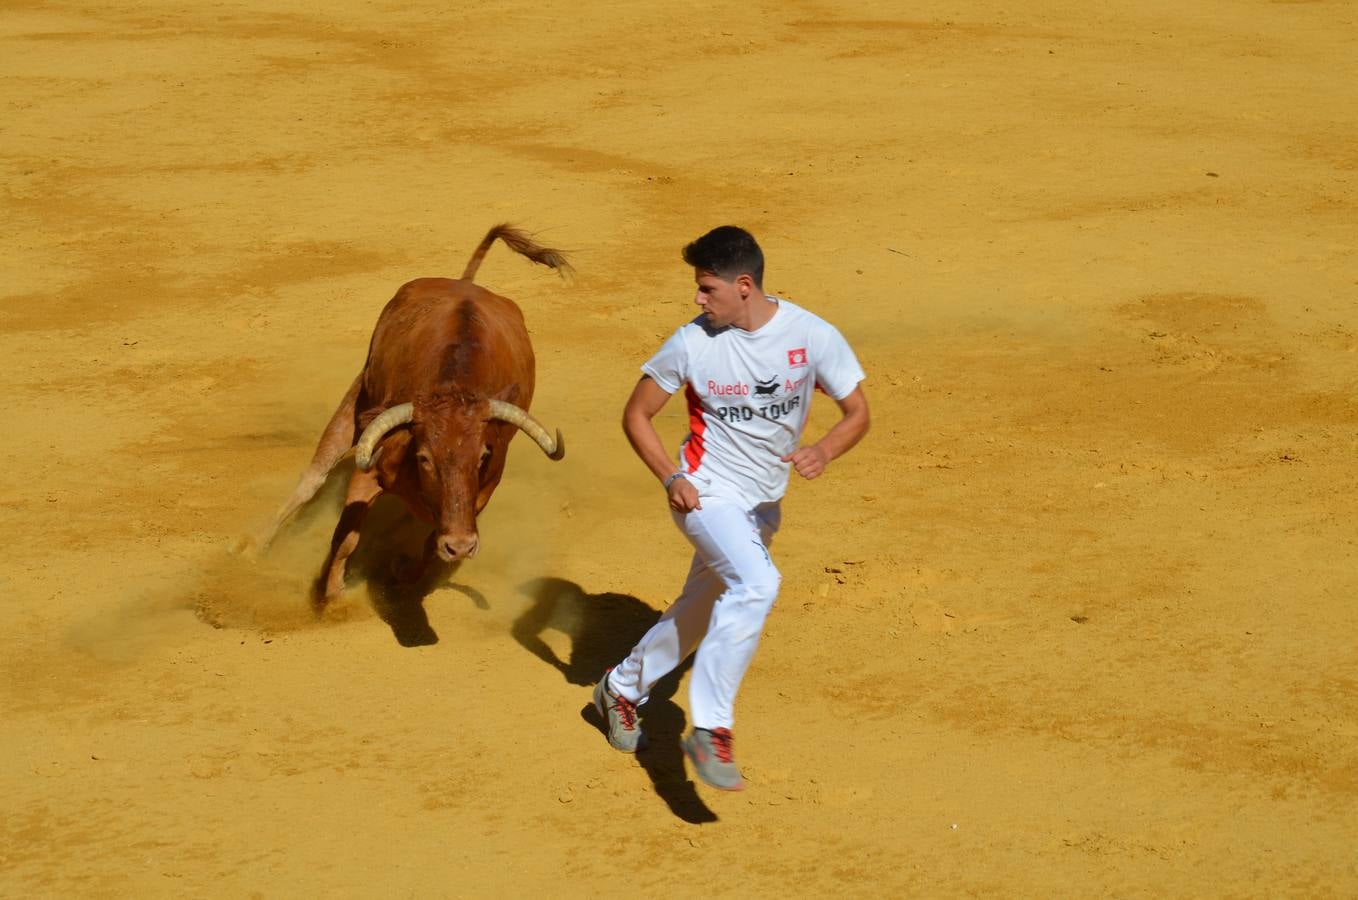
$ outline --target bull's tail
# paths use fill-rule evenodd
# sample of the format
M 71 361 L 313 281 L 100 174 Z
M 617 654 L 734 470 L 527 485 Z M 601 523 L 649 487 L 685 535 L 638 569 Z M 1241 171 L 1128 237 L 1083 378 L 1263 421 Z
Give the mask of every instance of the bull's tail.
M 500 239 L 513 250 L 534 262 L 554 269 L 564 277 L 572 272 L 572 268 L 561 251 L 540 246 L 522 231 L 508 224 L 500 224 L 491 228 L 473 254 L 462 276 L 463 280 L 472 281 L 484 257 L 496 239 Z

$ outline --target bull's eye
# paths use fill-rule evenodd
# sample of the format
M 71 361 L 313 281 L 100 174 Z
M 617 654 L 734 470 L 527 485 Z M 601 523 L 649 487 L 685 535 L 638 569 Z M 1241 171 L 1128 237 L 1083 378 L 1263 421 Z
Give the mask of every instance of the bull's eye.
M 432 468 L 433 462 L 431 455 L 427 451 L 421 450 L 416 455 L 417 461 L 422 468 L 428 469 Z
M 480 459 L 483 464 L 489 457 L 491 453 L 491 449 L 489 445 L 484 445 L 482 449 Z

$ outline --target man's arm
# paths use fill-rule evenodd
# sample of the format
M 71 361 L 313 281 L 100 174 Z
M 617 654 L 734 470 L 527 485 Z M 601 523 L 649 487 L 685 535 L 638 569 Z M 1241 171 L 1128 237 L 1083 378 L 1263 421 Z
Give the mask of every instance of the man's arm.
M 813 479 L 822 474 L 830 461 L 841 456 L 861 440 L 868 430 L 870 423 L 870 417 L 866 398 L 860 385 L 853 392 L 837 402 L 842 414 L 841 419 L 816 443 L 799 449 L 781 458 L 782 462 L 791 462 L 799 475 L 807 479 Z
M 677 471 L 652 421 L 672 396 L 649 377 L 643 376 L 636 385 L 624 408 L 622 424 L 625 433 L 635 452 L 662 484 Z M 670 506 L 681 513 L 701 507 L 696 488 L 685 478 L 674 478 L 667 490 Z

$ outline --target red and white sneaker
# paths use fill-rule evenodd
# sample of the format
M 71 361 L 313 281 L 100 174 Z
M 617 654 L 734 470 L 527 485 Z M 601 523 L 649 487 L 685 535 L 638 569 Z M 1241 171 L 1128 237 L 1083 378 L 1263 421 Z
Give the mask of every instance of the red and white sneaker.
M 732 746 L 733 739 L 731 731 L 726 728 L 707 729 L 695 728 L 691 735 L 681 741 L 684 753 L 692 763 L 696 774 L 705 783 L 715 788 L 728 791 L 739 791 L 744 789 L 745 783 L 734 762 Z
M 611 668 L 606 671 L 594 690 L 593 697 L 594 704 L 605 723 L 608 741 L 611 746 L 622 752 L 633 753 L 644 746 L 644 736 L 637 722 L 637 708 L 635 704 L 615 693 L 608 686 L 608 680 Z

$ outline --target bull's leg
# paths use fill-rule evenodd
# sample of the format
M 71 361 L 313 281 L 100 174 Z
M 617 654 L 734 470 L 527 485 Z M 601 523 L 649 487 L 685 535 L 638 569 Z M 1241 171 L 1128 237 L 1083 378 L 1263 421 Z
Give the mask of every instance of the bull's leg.
M 317 584 L 316 598 L 317 604 L 323 604 L 337 597 L 343 590 L 347 560 L 359 543 L 361 527 L 372 504 L 383 492 L 375 472 L 356 471 L 349 484 L 344 508 L 332 538 L 331 548 Z
M 293 492 L 281 506 L 268 530 L 259 541 L 260 550 L 267 550 L 284 522 L 314 496 L 324 483 L 329 473 L 354 443 L 356 426 L 355 408 L 362 378 L 360 374 L 349 388 L 322 434 L 310 464 L 302 474 Z

